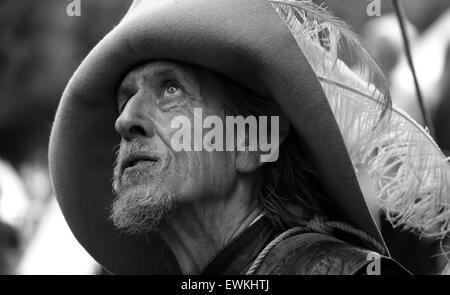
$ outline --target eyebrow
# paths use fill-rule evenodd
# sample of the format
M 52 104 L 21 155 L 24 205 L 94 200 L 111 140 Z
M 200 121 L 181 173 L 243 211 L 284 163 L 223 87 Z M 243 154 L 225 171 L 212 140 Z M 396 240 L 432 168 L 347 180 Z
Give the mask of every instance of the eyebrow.
M 175 78 L 180 80 L 180 82 L 184 81 L 191 82 L 198 85 L 199 84 L 199 80 L 196 74 L 191 68 L 181 64 L 180 67 L 182 68 L 175 68 L 163 66 L 152 71 L 150 75 L 151 79 L 154 78 L 159 79 L 163 78 L 167 76 L 172 76 Z M 144 76 L 144 81 L 148 81 L 148 76 Z
M 179 74 L 177 70 L 170 68 L 160 68 L 162 69 L 157 69 L 151 72 L 144 76 L 144 81 L 147 81 L 149 76 L 152 78 L 157 78 L 167 76 L 179 76 Z M 120 95 L 126 96 L 130 93 L 134 91 L 134 82 L 130 82 L 126 83 L 122 82 L 119 86 L 117 92 L 117 96 L 122 96 Z M 139 75 L 143 72 L 145 68 L 144 67 L 134 73 L 134 75 Z
M 143 77 L 144 83 L 146 83 L 150 80 L 155 79 L 160 79 L 165 77 L 172 76 L 177 79 L 191 81 L 198 84 L 199 82 L 198 78 L 195 72 L 189 67 L 181 64 L 181 69 L 170 67 L 171 66 L 162 65 L 151 71 L 146 73 Z M 121 97 L 126 97 L 131 95 L 134 91 L 134 83 L 123 83 L 123 80 L 116 92 L 116 100 L 120 100 Z M 134 69 L 135 72 L 134 75 L 138 75 L 142 74 L 145 70 L 146 65 Z

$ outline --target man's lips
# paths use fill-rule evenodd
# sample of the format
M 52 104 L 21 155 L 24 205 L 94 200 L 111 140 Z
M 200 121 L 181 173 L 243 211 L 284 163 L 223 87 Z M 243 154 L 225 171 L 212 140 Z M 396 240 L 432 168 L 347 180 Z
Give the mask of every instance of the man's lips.
M 123 166 L 122 171 L 126 169 L 134 166 L 141 162 L 157 162 L 159 159 L 153 156 L 143 155 L 138 155 L 136 156 L 132 156 L 125 159 L 124 162 Z

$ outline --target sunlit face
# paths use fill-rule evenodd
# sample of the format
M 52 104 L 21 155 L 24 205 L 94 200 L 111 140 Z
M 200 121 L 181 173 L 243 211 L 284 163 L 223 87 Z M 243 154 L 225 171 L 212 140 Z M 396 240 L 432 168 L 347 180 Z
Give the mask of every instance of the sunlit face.
M 116 226 L 129 232 L 136 233 L 157 229 L 157 225 L 181 207 L 203 202 L 214 202 L 226 196 L 233 187 L 236 177 L 234 152 L 183 151 L 175 152 L 171 146 L 171 137 L 178 130 L 170 127 L 174 116 L 183 115 L 194 121 L 194 108 L 202 108 L 203 114 L 224 117 L 224 99 L 208 85 L 200 85 L 194 68 L 174 62 L 159 61 L 149 63 L 133 70 L 124 78 L 118 91 L 117 100 L 119 114 L 115 127 L 122 138 L 115 168 L 113 184 L 117 197 L 113 205 L 111 216 Z

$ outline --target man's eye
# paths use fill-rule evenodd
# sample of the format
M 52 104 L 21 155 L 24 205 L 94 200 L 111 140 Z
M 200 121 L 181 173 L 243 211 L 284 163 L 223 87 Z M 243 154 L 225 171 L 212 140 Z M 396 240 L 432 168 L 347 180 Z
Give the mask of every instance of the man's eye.
M 163 90 L 162 98 L 165 99 L 176 98 L 182 95 L 183 94 L 183 90 L 182 89 L 179 85 L 173 82 L 168 82 L 170 83 L 166 83 Z

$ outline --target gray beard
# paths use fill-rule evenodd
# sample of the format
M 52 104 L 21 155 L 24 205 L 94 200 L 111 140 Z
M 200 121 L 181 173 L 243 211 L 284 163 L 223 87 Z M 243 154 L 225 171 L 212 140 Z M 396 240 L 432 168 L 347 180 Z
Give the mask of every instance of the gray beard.
M 112 205 L 110 217 L 114 224 L 117 228 L 130 234 L 141 234 L 156 230 L 162 220 L 171 216 L 175 208 L 175 204 L 173 195 L 167 192 L 153 189 L 153 186 L 145 185 L 139 185 L 118 193 L 116 198 Z
M 163 220 L 171 217 L 175 210 L 175 195 L 168 190 L 168 186 L 164 183 L 164 179 L 155 178 L 147 180 L 145 169 L 136 173 L 129 173 L 123 176 L 120 172 L 122 168 L 117 163 L 114 169 L 113 188 L 117 196 L 112 205 L 110 213 L 110 218 L 118 229 L 130 234 L 142 234 L 157 230 L 159 224 Z

